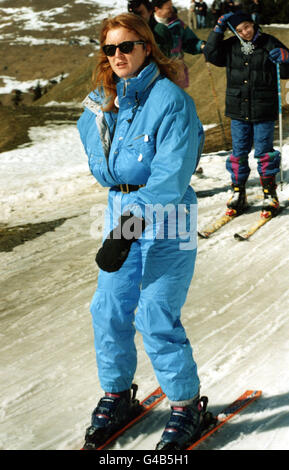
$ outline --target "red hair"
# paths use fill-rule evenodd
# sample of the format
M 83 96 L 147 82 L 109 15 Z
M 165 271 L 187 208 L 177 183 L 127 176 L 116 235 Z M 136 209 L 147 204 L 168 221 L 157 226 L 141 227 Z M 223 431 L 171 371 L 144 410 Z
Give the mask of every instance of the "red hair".
M 96 66 L 93 72 L 92 79 L 93 88 L 102 88 L 107 99 L 108 103 L 105 109 L 107 111 L 116 110 L 114 104 L 114 100 L 116 96 L 116 87 L 115 76 L 107 57 L 103 52 L 102 47 L 105 43 L 106 37 L 109 30 L 121 27 L 131 31 L 135 32 L 138 38 L 151 46 L 151 52 L 148 58 L 148 62 L 143 65 L 145 65 L 151 61 L 156 63 L 162 75 L 177 83 L 179 73 L 183 70 L 178 60 L 167 58 L 161 51 L 155 41 L 154 36 L 147 22 L 139 16 L 132 13 L 124 13 L 112 18 L 108 18 L 103 21 L 100 36 L 100 49 Z

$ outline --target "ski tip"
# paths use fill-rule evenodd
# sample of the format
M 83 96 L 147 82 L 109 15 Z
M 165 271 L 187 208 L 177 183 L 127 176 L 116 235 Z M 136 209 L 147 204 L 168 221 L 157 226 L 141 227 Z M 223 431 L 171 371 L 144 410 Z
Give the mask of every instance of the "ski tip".
M 244 236 L 240 235 L 242 234 L 236 233 L 235 232 L 234 237 L 235 239 L 239 241 L 248 241 L 248 238 Z
M 253 399 L 253 397 L 257 397 L 256 398 L 261 396 L 262 395 L 262 391 L 260 390 L 248 390 L 244 393 L 248 395 L 250 395 Z
M 233 217 L 237 217 L 237 216 L 242 214 L 240 213 L 236 213 L 238 212 L 234 209 L 230 209 L 228 208 L 225 213 L 225 216 Z
M 208 239 L 210 235 L 209 233 L 205 232 L 199 232 L 198 230 L 198 236 L 203 239 Z

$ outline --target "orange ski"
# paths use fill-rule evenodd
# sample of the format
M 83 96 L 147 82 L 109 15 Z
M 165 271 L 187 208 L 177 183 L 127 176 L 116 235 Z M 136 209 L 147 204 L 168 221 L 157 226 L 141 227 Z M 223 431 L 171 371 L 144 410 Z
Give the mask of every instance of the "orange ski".
M 223 426 L 223 425 L 246 407 L 255 401 L 263 393 L 260 391 L 248 390 L 239 397 L 239 398 L 232 403 L 226 407 L 212 420 L 213 424 L 205 429 L 201 437 L 196 441 L 189 445 L 186 450 L 192 450 Z

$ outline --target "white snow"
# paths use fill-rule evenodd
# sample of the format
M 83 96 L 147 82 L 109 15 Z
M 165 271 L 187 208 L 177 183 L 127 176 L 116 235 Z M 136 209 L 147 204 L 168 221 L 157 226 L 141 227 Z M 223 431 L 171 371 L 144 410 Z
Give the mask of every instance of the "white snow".
M 275 23 L 270 23 L 270 26 L 276 28 L 283 28 L 288 29 L 289 27 L 289 25 L 287 24 L 282 24 L 278 23 L 274 24 Z
M 29 7 L 20 7 L 6 8 L 0 4 L 0 30 L 13 22 L 20 25 L 22 32 L 32 30 L 44 32 L 54 30 L 69 30 L 74 32 L 78 36 L 80 31 L 100 21 L 110 15 L 112 16 L 127 11 L 127 0 L 118 0 L 112 3 L 110 0 L 74 0 L 74 4 L 90 4 L 103 9 L 101 13 L 91 14 L 89 20 L 80 21 L 73 23 L 52 21 L 51 18 L 56 19 L 67 12 L 71 6 L 68 2 L 61 8 L 44 9 L 40 11 L 34 11 L 33 6 Z M 34 38 L 29 35 L 21 34 L 21 37 L 15 37 L 10 33 L 0 34 L 0 40 L 9 40 L 10 44 L 15 44 L 28 43 L 32 45 L 41 44 L 61 44 L 65 42 L 58 39 L 44 39 Z M 187 8 L 189 5 L 189 0 L 186 1 L 186 5 L 182 0 L 174 0 L 174 6 L 181 8 Z M 86 44 L 89 39 L 85 41 L 81 37 L 81 44 Z
M 101 238 L 92 227 L 102 224 L 96 218 L 106 203 L 106 190 L 101 189 L 90 174 L 75 126 L 67 125 L 31 129 L 32 144 L 0 154 L 1 222 L 11 225 L 68 217 L 66 221 L 56 229 L 0 255 L 1 263 L 1 357 L 3 381 L 0 394 L 1 416 L 1 448 L 25 450 L 80 449 L 85 428 L 89 424 L 90 414 L 102 394 L 97 378 L 89 304 L 97 283 L 97 269 L 93 259 Z M 202 384 L 201 394 L 208 394 L 213 412 L 219 410 L 247 389 L 261 389 L 264 395 L 204 445 L 206 449 L 254 449 L 265 450 L 288 449 L 289 435 L 289 395 L 288 382 L 289 344 L 288 238 L 289 222 L 288 211 L 267 225 L 248 242 L 240 243 L 233 239 L 234 232 L 255 219 L 259 210 L 257 201 L 256 211 L 237 219 L 209 239 L 200 241 L 195 274 L 183 312 L 183 322 L 193 346 Z M 192 185 L 199 194 L 199 227 L 203 226 L 223 211 L 229 192 L 229 179 L 225 167 L 226 151 L 203 156 L 201 162 L 204 172 L 204 178 L 192 177 Z M 119 440 L 114 449 L 153 449 L 169 414 L 166 401 L 149 417 Z M 138 366 L 135 380 L 139 385 L 139 398 L 143 397 L 157 385 L 152 368 L 144 351 L 141 339 L 137 334 Z M 261 193 L 255 163 L 251 157 L 252 170 L 248 192 L 249 199 Z M 283 148 L 283 172 L 288 176 L 289 146 L 287 142 Z M 287 183 L 279 193 L 281 201 L 289 198 L 289 189 Z
M 4 75 L 0 75 L 0 80 L 4 81 L 4 86 L 0 87 L 0 94 L 7 94 L 11 93 L 15 89 L 21 90 L 22 92 L 26 92 L 40 84 L 41 88 L 47 85 L 52 81 L 59 82 L 70 74 L 66 74 L 61 75 L 57 76 L 50 79 L 39 79 L 24 81 L 19 81 L 9 76 Z

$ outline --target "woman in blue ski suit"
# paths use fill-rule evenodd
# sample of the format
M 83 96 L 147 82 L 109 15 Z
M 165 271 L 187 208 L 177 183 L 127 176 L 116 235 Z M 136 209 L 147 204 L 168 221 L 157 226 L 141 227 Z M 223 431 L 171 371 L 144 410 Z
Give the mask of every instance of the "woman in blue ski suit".
M 150 358 L 160 385 L 173 405 L 197 407 L 199 380 L 190 344 L 180 320 L 181 312 L 193 274 L 196 255 L 196 196 L 190 185 L 190 179 L 196 168 L 203 136 L 202 126 L 197 116 L 193 100 L 166 76 L 174 77 L 175 65 L 159 51 L 149 28 L 144 20 L 136 15 L 127 13 L 108 20 L 104 23 L 101 39 L 102 48 L 96 73 L 96 89 L 84 100 L 85 110 L 78 122 L 78 127 L 92 173 L 101 185 L 109 188 L 103 244 L 96 257 L 99 267 L 98 286 L 91 304 L 99 379 L 106 394 L 94 411 L 91 425 L 86 434 L 86 447 L 94 446 L 123 420 L 127 419 L 131 403 L 130 391 L 137 364 L 137 355 L 134 341 L 135 327 L 142 335 L 145 349 Z M 108 397 L 113 402 L 112 409 L 107 404 Z M 98 86 L 98 78 L 103 86 Z

